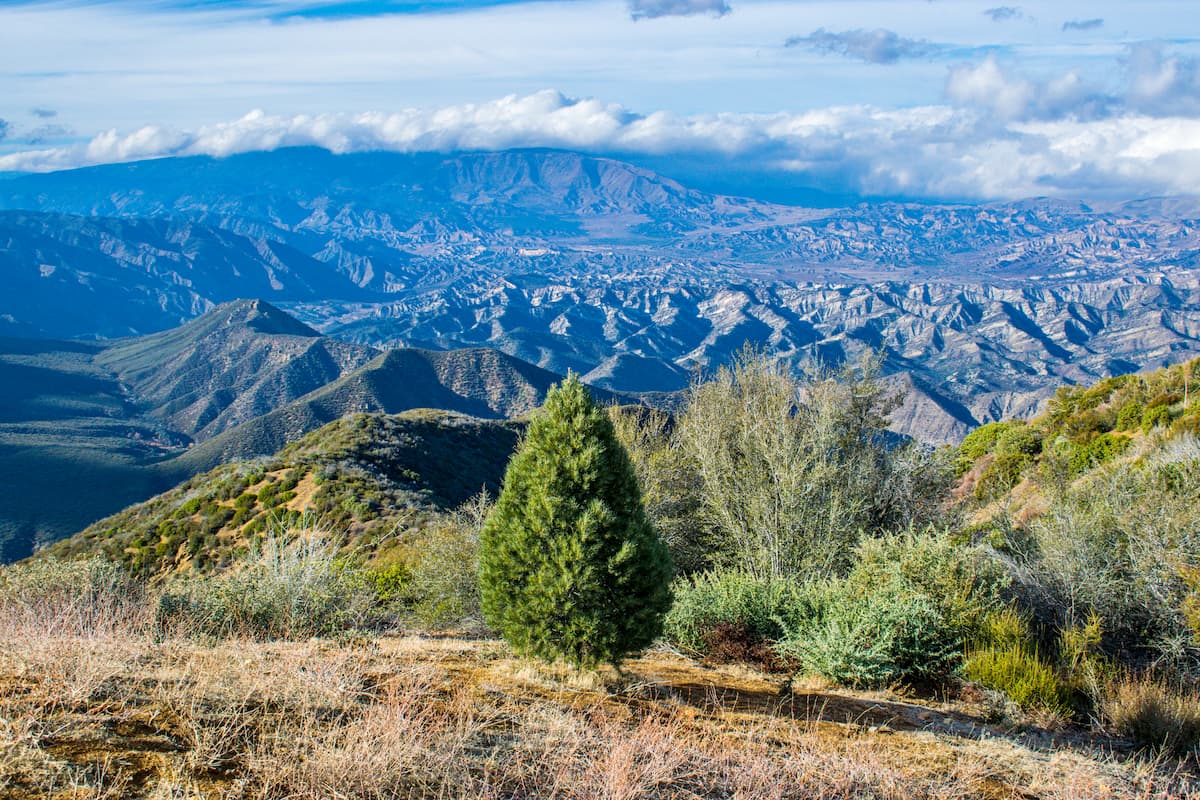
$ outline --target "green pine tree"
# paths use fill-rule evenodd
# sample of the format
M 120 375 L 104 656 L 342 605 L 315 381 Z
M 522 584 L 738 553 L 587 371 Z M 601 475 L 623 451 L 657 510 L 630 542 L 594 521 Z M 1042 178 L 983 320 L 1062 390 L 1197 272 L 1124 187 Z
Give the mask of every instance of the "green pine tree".
M 596 404 L 577 376 L 571 375 L 548 393 L 544 408 L 531 423 L 522 444 L 509 463 L 501 493 L 480 534 L 480 588 L 484 617 L 520 654 L 550 660 L 562 659 L 579 667 L 591 667 L 607 661 L 619 667 L 622 658 L 649 645 L 661 632 L 662 618 L 672 603 L 669 586 L 672 570 L 669 552 L 645 515 L 634 470 L 607 414 Z

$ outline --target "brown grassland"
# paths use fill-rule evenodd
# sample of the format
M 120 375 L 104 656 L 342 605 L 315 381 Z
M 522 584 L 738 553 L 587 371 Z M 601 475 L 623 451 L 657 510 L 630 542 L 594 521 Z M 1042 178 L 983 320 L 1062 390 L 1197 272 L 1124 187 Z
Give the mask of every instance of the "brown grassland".
M 988 700 L 962 692 L 937 702 L 891 693 L 852 692 L 732 666 L 706 665 L 663 651 L 626 662 L 623 673 L 581 673 L 515 659 L 499 641 L 475 638 L 390 635 L 299 642 L 209 641 L 147 632 L 150 607 L 131 601 L 103 608 L 60 602 L 9 611 L 0 622 L 0 798 L 572 798 L 987 798 L 1160 798 L 1192 796 L 1197 790 L 1191 767 L 1134 755 L 1118 743 L 1035 723 L 1000 722 Z

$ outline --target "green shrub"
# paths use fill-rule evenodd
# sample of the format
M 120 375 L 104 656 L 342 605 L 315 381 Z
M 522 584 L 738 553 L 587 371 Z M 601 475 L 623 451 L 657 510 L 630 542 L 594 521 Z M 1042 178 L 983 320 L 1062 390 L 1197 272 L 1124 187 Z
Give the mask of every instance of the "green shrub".
M 808 620 L 797 614 L 785 624 L 785 636 L 776 647 L 780 655 L 798 663 L 803 670 L 851 687 L 880 687 L 898 683 L 942 679 L 952 671 L 961 656 L 961 641 L 928 596 L 914 589 L 897 575 L 886 583 L 865 594 L 845 580 L 828 583 Z
M 856 550 L 856 563 L 847 579 L 848 585 L 862 595 L 898 580 L 933 603 L 945 625 L 963 640 L 974 637 L 982 624 L 1001 606 L 1001 596 L 1010 583 L 1008 575 L 998 562 L 981 548 L 960 543 L 948 532 L 931 529 L 924 531 L 912 531 L 864 540 Z
M 971 650 L 963 662 L 963 675 L 973 682 L 1005 694 L 1024 709 L 1067 715 L 1070 710 L 1070 696 L 1062 685 L 1054 667 L 1025 642 L 995 646 L 988 646 Z
M 1105 433 L 1095 437 L 1088 443 L 1084 445 L 1077 445 L 1072 453 L 1069 465 L 1070 472 L 1074 476 L 1080 475 L 1087 471 L 1110 461 L 1126 452 L 1132 444 L 1132 440 L 1127 436 L 1111 433 Z
M 782 620 L 804 612 L 798 608 L 804 603 L 801 594 L 794 585 L 787 581 L 758 578 L 744 572 L 725 570 L 708 572 L 678 579 L 673 586 L 674 604 L 664 619 L 664 638 L 676 647 L 695 655 L 724 657 L 729 661 L 732 654 L 718 652 L 721 638 L 737 637 L 750 649 L 777 641 L 783 635 Z
M 975 647 L 993 647 L 1003 649 L 1025 645 L 1029 642 L 1030 634 L 1028 623 L 1015 609 L 1008 607 L 986 614 L 978 627 L 974 641 Z
M 1142 418 L 1144 411 L 1143 405 L 1135 400 L 1131 400 L 1122 406 L 1118 412 L 1116 428 L 1117 431 L 1130 431 L 1140 427 Z
M 1147 406 L 1143 414 L 1141 422 L 1141 428 L 1144 433 L 1148 433 L 1154 428 L 1168 425 L 1171 421 L 1171 415 L 1169 406 L 1165 405 L 1158 405 L 1156 406 Z
M 1028 424 L 1020 423 L 1012 423 L 998 434 L 995 444 L 995 451 L 998 455 L 1007 454 L 1021 454 L 1032 457 L 1036 456 L 1041 453 L 1043 445 L 1043 438 L 1041 432 Z
M 978 459 L 993 451 L 1000 435 L 1019 423 L 1009 422 L 996 422 L 983 425 L 970 432 L 958 446 L 954 461 L 956 474 L 961 475 L 968 471 Z
M 974 489 L 974 495 L 977 500 L 984 502 L 989 501 L 1003 494 L 1014 487 L 1020 480 L 1026 469 L 1034 463 L 1033 457 L 1021 452 L 996 453 L 993 460 L 982 473 Z

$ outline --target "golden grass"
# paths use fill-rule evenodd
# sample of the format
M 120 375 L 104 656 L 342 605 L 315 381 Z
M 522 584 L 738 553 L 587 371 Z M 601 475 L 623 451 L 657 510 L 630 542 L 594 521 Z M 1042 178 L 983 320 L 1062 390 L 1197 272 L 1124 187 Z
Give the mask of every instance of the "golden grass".
M 1086 737 L 1052 743 L 1045 733 L 1014 734 L 988 726 L 961 703 L 916 701 L 884 693 L 846 693 L 816 682 L 784 682 L 742 667 L 705 667 L 678 656 L 657 653 L 627 662 L 625 673 L 589 673 L 520 661 L 498 641 L 386 636 L 367 641 L 276 643 L 229 641 L 206 645 L 179 639 L 155 640 L 134 614 L 108 626 L 54 624 L 54 636 L 40 635 L 34 618 L 0 620 L 0 798 L 255 798 L 283 800 L 417 798 L 560 798 L 564 800 L 860 798 L 1067 798 L 1185 797 L 1196 792 L 1196 780 L 1183 768 L 1124 757 L 1103 756 Z

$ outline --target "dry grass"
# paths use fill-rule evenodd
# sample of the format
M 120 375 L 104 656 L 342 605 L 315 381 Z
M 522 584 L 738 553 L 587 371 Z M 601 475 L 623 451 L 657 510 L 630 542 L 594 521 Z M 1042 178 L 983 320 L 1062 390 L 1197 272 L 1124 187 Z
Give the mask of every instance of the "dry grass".
M 1127 678 L 1110 687 L 1101 701 L 1101 711 L 1107 724 L 1117 734 L 1128 738 L 1139 747 L 1163 750 L 1170 754 L 1185 755 L 1194 752 L 1200 745 L 1200 699 L 1193 693 L 1187 693 L 1167 687 L 1150 679 Z
M 1087 740 L 1052 741 L 1037 731 L 1020 736 L 988 726 L 965 705 L 924 703 L 881 693 L 842 693 L 819 683 L 783 682 L 742 667 L 703 667 L 678 656 L 658 653 L 627 663 L 628 673 L 584 673 L 521 662 L 496 641 L 383 637 L 359 643 L 226 641 L 214 644 L 156 638 L 136 612 L 108 619 L 47 608 L 41 622 L 36 613 L 0 616 L 0 800 L 23 798 L 275 798 L 282 800 L 417 798 L 560 798 L 564 800 L 842 798 L 899 800 L 1032 797 L 1063 798 L 1185 797 L 1195 792 L 1196 782 L 1183 767 L 1100 754 Z

